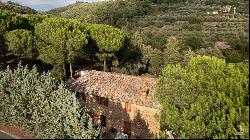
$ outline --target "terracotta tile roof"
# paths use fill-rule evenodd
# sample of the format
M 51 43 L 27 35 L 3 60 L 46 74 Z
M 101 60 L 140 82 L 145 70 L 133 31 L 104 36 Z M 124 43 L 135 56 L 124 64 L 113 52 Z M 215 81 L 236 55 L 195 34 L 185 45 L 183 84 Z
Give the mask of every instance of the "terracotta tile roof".
M 156 85 L 156 79 L 154 78 L 143 77 L 120 74 L 115 73 L 103 72 L 92 70 L 93 71 L 84 72 L 85 74 L 79 77 L 68 82 L 69 87 L 73 90 L 77 92 L 81 92 L 108 98 L 112 100 L 117 100 L 125 102 L 126 101 L 136 104 L 157 109 L 160 109 L 160 105 L 154 100 L 152 95 Z M 148 89 L 148 95 L 146 100 L 141 99 L 141 91 L 146 88 L 147 91 Z

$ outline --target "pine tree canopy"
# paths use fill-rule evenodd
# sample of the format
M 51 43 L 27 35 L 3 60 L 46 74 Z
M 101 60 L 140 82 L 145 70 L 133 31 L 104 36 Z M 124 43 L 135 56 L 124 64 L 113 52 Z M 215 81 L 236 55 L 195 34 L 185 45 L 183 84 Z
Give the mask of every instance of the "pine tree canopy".
M 240 138 L 249 138 L 249 80 L 248 78 L 249 74 L 249 67 L 247 64 L 237 63 L 226 63 L 225 60 L 219 59 L 215 57 L 205 56 L 198 56 L 191 59 L 187 66 L 183 67 L 179 65 L 169 65 L 164 68 L 158 82 L 155 95 L 162 107 L 161 122 L 162 128 L 165 129 L 172 130 L 177 133 L 180 138 L 221 138 L 225 139 Z

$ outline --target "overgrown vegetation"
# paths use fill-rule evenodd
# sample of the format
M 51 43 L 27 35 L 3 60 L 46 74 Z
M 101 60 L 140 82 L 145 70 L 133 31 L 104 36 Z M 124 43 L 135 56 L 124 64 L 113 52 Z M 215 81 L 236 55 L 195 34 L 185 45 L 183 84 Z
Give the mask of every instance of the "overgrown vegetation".
M 161 116 L 161 124 L 163 129 L 173 130 L 177 134 L 179 138 L 197 139 L 196 138 L 230 139 L 234 138 L 249 139 L 249 65 L 240 63 L 236 64 L 232 63 L 226 63 L 225 60 L 219 59 L 215 57 L 203 56 L 198 56 L 191 59 L 187 66 L 183 67 L 179 65 L 169 65 L 163 69 L 162 75 L 158 81 L 155 95 L 162 107 Z
M 102 65 L 100 70 L 118 72 L 135 75 L 150 74 L 159 78 L 155 95 L 162 107 L 161 120 L 161 129 L 173 130 L 179 138 L 249 138 L 249 92 L 248 85 L 249 67 L 248 63 L 249 49 L 249 15 L 248 11 L 249 5 L 249 0 L 125 0 L 116 1 L 90 3 L 78 2 L 65 7 L 54 9 L 44 14 L 23 14 L 33 12 L 28 9 L 18 11 L 14 8 L 6 8 L 1 5 L 12 5 L 20 8 L 18 4 L 12 3 L 0 3 L 0 64 L 4 70 L 0 72 L 0 95 L 1 99 L 0 108 L 2 112 L 1 121 L 8 122 L 14 122 L 28 129 L 40 138 L 98 138 L 99 130 L 82 110 L 75 98 L 75 94 L 67 90 L 62 83 L 55 80 L 65 80 L 73 75 L 74 70 L 88 68 L 84 65 Z M 24 58 L 30 61 L 40 60 L 43 65 L 48 64 L 53 67 L 51 73 L 38 74 L 36 69 L 29 70 L 20 66 L 15 70 L 6 67 L 8 54 L 13 54 L 18 58 Z M 233 7 L 226 13 L 220 11 L 227 4 Z M 159 135 L 166 139 L 165 132 Z
M 34 66 L 30 71 L 27 67 L 24 67 L 19 64 L 16 70 L 12 70 L 8 68 L 6 70 L 0 71 L 0 115 L 0 123 L 7 122 L 17 124 L 29 130 L 38 138 L 53 139 L 67 139 L 71 138 L 78 139 L 83 139 L 98 138 L 100 135 L 99 127 L 92 123 L 92 119 L 84 112 L 83 113 L 83 108 L 77 99 L 75 93 L 68 91 L 62 82 L 59 82 L 52 78 L 50 73 L 39 74 Z
M 227 62 L 241 62 L 248 59 L 249 54 L 247 50 L 249 49 L 248 40 L 248 26 L 249 22 L 248 17 L 248 8 L 249 2 L 244 0 L 202 0 L 198 1 L 194 0 L 163 1 L 149 0 L 140 1 L 136 0 L 120 0 L 115 1 L 91 3 L 79 2 L 65 7 L 54 9 L 46 13 L 64 17 L 78 19 L 83 22 L 94 23 L 102 23 L 112 25 L 121 29 L 127 33 L 129 38 L 140 42 L 140 46 L 145 46 L 153 48 L 156 54 L 148 61 L 150 62 L 142 63 L 143 59 L 136 62 L 137 64 L 141 63 L 146 66 L 143 71 L 145 73 L 149 73 L 158 75 L 160 70 L 153 70 L 157 66 L 164 67 L 163 61 L 169 61 L 164 59 L 162 54 L 159 54 L 165 47 L 169 38 L 173 36 L 187 48 L 189 48 L 197 54 L 218 56 L 227 60 Z M 227 5 L 232 5 L 231 10 L 227 13 L 220 12 L 217 14 L 212 14 L 212 12 L 216 12 Z M 219 46 L 214 45 L 219 42 L 224 42 L 232 48 L 223 49 Z M 135 68 L 132 68 L 128 71 L 134 71 L 132 73 L 142 74 L 141 72 L 135 71 Z M 236 43 L 240 40 L 243 40 L 243 42 L 247 42 L 247 45 Z M 236 13 L 234 13 L 233 7 L 236 7 Z M 123 68 L 128 66 L 123 65 L 119 65 Z M 148 54 L 142 53 L 143 57 Z M 237 44 L 238 47 L 233 47 Z M 138 41 L 138 34 L 140 36 Z M 232 57 L 238 57 L 235 59 Z
M 72 67 L 72 63 L 76 62 L 77 59 L 99 59 L 100 61 L 104 61 L 104 70 L 106 70 L 106 61 L 109 60 L 118 59 L 117 52 L 121 50 L 122 48 L 126 49 L 125 41 L 127 37 L 125 33 L 119 29 L 107 25 L 93 24 L 85 24 L 80 22 L 76 20 L 72 20 L 63 18 L 47 16 L 43 16 L 37 15 L 37 17 L 29 15 L 21 15 L 6 11 L 1 11 L 0 21 L 2 29 L 1 33 L 3 37 L 1 41 L 5 44 L 1 45 L 2 50 L 6 50 L 1 54 L 5 54 L 9 52 L 13 53 L 18 56 L 25 57 L 29 59 L 34 60 L 38 59 L 45 63 L 50 64 L 54 66 L 63 66 L 64 72 L 64 76 L 66 79 L 69 75 L 69 69 L 66 65 L 70 64 L 71 76 L 73 72 Z

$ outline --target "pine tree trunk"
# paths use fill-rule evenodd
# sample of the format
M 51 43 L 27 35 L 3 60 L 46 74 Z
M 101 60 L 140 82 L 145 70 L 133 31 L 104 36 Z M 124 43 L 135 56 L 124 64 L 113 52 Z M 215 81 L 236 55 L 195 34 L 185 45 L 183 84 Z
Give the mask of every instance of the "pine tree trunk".
M 6 67 L 6 61 L 8 61 L 6 60 L 7 57 L 6 57 L 6 53 L 5 50 L 2 50 L 2 52 L 1 52 L 2 54 L 0 54 L 0 58 L 1 58 L 0 64 L 3 63 L 3 67 Z M 1 57 L 2 57 L 2 58 Z
M 4 62 L 3 63 L 3 66 L 6 67 L 6 60 L 7 62 L 6 57 L 7 59 L 6 54 L 6 49 L 4 44 L 5 40 L 4 42 L 4 38 L 1 34 L 0 37 L 0 54 L 1 52 L 0 57 L 1 58 L 0 63 Z
M 71 79 L 73 76 L 73 72 L 72 67 L 72 63 L 70 63 L 70 73 Z
M 106 58 L 104 61 L 104 73 L 106 70 Z
M 6 63 L 7 59 L 6 61 L 7 56 L 6 55 L 6 51 L 4 49 L 3 55 L 4 67 L 8 66 L 7 65 Z
M 66 63 L 63 63 L 64 75 L 65 79 L 67 76 L 67 74 Z

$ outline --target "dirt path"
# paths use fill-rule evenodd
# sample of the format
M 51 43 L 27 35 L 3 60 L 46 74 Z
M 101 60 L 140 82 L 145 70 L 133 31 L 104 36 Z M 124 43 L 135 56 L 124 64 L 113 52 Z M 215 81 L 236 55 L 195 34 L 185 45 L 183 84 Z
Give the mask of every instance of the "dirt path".
M 17 139 L 35 139 L 35 137 L 30 134 L 22 128 L 12 124 L 0 124 L 0 130 L 1 132 L 6 134 Z
M 11 135 L 7 135 L 4 131 L 4 133 L 0 131 L 0 139 L 14 139 L 16 138 L 9 136 Z

